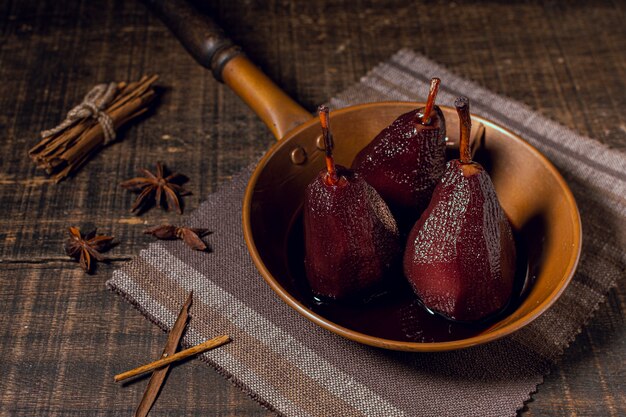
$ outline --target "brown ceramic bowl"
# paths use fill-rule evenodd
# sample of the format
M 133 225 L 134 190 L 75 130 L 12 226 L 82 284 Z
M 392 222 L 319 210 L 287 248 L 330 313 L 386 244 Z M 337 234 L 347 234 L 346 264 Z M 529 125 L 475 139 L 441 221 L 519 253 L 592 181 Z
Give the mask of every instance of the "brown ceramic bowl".
M 290 230 L 301 209 L 305 187 L 324 166 L 323 153 L 317 146 L 320 129 L 318 121 L 314 118 L 290 132 L 280 141 L 274 145 L 260 162 L 249 183 L 244 199 L 243 220 L 245 238 L 256 266 L 270 287 L 290 306 L 305 317 L 320 326 L 350 340 L 386 349 L 427 352 L 460 349 L 492 341 L 515 332 L 541 315 L 555 302 L 571 280 L 579 258 L 581 247 L 581 227 L 578 209 L 571 192 L 560 174 L 543 155 L 517 135 L 487 120 L 473 116 L 473 127 L 484 126 L 484 135 L 475 140 L 476 160 L 484 165 L 491 175 L 499 199 L 513 226 L 524 238 L 528 255 L 529 270 L 536 278 L 518 307 L 512 312 L 474 336 L 458 340 L 432 343 L 420 343 L 379 337 L 339 325 L 309 308 L 293 281 L 304 278 L 294 276 L 288 241 Z M 381 130 L 401 114 L 416 108 L 418 103 L 389 102 L 360 105 L 335 111 L 330 115 L 335 138 L 335 156 L 338 164 L 349 166 L 357 153 Z M 454 144 L 458 135 L 458 118 L 454 109 L 443 108 L 446 118 L 449 142 Z M 306 153 L 306 158 L 293 158 L 294 151 L 300 157 Z M 480 129 L 472 129 L 473 135 Z

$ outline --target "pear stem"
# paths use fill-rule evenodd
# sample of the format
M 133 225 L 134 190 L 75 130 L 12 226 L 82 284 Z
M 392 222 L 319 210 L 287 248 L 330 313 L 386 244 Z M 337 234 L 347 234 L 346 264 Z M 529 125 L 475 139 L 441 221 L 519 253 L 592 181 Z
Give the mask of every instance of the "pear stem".
M 464 96 L 461 96 L 456 99 L 454 104 L 458 113 L 460 125 L 460 143 L 459 141 L 460 162 L 466 164 L 472 162 L 470 144 L 471 123 L 470 108 L 470 103 L 468 98 Z
M 425 108 L 422 117 L 421 122 L 424 126 L 430 123 L 430 115 L 433 109 L 435 101 L 438 91 L 441 80 L 435 77 L 431 79 L 429 92 Z
M 335 185 L 338 181 L 338 177 L 332 152 L 334 145 L 332 134 L 330 130 L 329 109 L 326 105 L 319 105 L 318 111 L 321 124 L 325 150 L 325 158 L 327 170 L 326 182 L 330 185 Z

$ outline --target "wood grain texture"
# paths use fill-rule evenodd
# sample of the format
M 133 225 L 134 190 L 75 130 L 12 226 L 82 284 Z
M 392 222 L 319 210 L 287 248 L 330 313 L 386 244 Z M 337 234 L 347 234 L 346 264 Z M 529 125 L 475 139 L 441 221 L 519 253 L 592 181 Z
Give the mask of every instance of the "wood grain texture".
M 136 1 L 1 1 L 0 6 L 0 80 L 0 209 L 0 416 L 54 415 L 73 416 L 131 415 L 139 402 L 147 379 L 122 386 L 112 383 L 112 375 L 157 356 L 167 337 L 103 285 L 119 262 L 129 259 L 152 239 L 142 233 L 146 226 L 178 221 L 178 215 L 153 209 L 139 218 L 128 213 L 134 197 L 117 184 L 134 176 L 138 167 L 152 168 L 157 159 L 192 178 L 186 187 L 195 194 L 184 198 L 188 212 L 225 180 L 258 157 L 274 141 L 264 125 L 229 90 L 193 61 L 159 21 Z M 480 2 L 475 4 L 443 1 L 420 5 L 407 1 L 326 1 L 308 2 L 232 0 L 202 5 L 268 74 L 293 97 L 309 109 L 357 81 L 366 71 L 402 47 L 412 48 L 492 90 L 521 101 L 565 125 L 619 149 L 626 150 L 626 85 L 626 32 L 623 2 Z M 145 73 L 160 73 L 161 101 L 155 113 L 124 131 L 120 142 L 99 153 L 76 177 L 55 186 L 37 171 L 26 156 L 39 131 L 57 124 L 94 84 L 114 80 L 133 80 Z M 521 414 L 525 416 L 617 416 L 626 414 L 625 374 L 626 338 L 624 319 L 626 289 L 623 280 L 618 286 Z M 151 415 L 267 416 L 272 415 L 204 364 L 191 360 L 173 368 Z M 63 254 L 62 245 L 69 224 L 98 226 L 100 232 L 116 236 L 121 243 L 107 254 L 113 262 L 99 266 L 97 275 L 87 276 Z

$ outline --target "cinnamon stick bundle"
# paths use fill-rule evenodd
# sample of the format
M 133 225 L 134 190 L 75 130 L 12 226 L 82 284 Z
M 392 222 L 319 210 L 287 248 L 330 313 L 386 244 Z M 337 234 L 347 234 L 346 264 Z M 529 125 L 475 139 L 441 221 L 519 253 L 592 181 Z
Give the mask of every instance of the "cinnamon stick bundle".
M 82 119 L 62 130 L 44 138 L 35 146 L 29 150 L 29 156 L 39 168 L 45 170 L 57 183 L 77 171 L 89 158 L 97 153 L 105 145 L 105 133 L 101 124 L 98 120 L 92 117 Z M 147 111 L 147 106 L 157 96 L 152 86 L 159 76 L 155 74 L 150 76 L 145 75 L 138 81 L 129 83 L 119 82 L 112 100 L 101 110 L 110 117 L 114 130 L 118 130 L 123 124 Z

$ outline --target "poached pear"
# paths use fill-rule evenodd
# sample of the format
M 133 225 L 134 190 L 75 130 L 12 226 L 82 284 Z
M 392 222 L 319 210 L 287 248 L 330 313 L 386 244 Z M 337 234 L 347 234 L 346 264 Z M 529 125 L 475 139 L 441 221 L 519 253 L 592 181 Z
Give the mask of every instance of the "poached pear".
M 446 136 L 444 116 L 439 107 L 434 104 L 440 82 L 439 78 L 432 78 L 426 106 L 401 115 L 390 125 L 384 129 L 364 148 L 356 156 L 351 167 L 381 195 L 392 211 L 402 229 L 408 229 L 412 226 L 429 203 L 433 190 L 443 174 L 445 167 Z
M 455 102 L 461 125 L 460 159 L 448 161 L 443 176 L 435 188 L 430 203 L 410 232 L 403 262 L 405 275 L 425 307 L 449 318 L 460 321 L 476 321 L 484 319 L 504 309 L 511 298 L 516 268 L 516 249 L 510 224 L 499 202 L 492 182 L 488 174 L 481 165 L 471 160 L 469 141 L 471 122 L 469 110 L 469 99 L 460 96 Z
M 365 297 L 385 286 L 390 270 L 401 264 L 401 247 L 398 228 L 393 215 L 380 195 L 355 172 L 335 164 L 332 154 L 333 142 L 329 127 L 328 107 L 320 106 L 319 112 L 325 144 L 326 158 L 326 166 L 306 188 L 303 212 L 305 247 L 305 271 L 311 289 L 315 296 L 331 299 Z

